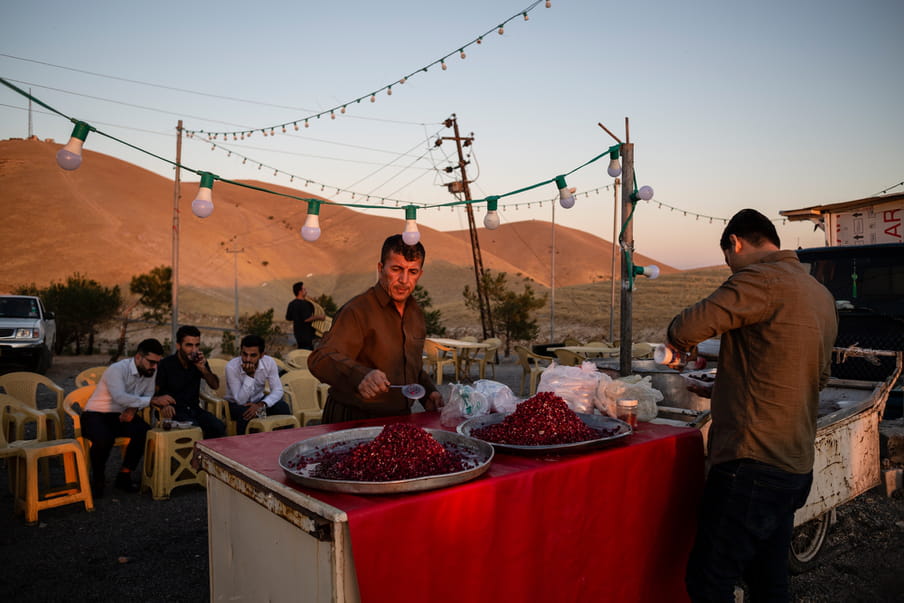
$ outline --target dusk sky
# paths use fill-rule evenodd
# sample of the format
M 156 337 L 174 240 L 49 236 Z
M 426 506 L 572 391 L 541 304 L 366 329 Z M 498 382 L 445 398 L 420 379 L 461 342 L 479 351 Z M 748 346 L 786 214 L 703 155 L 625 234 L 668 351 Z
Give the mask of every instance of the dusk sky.
M 805 0 L 748 2 L 643 0 L 629 3 L 553 0 L 550 8 L 524 0 L 289 2 L 69 2 L 34 0 L 0 6 L 0 75 L 66 115 L 151 152 L 174 161 L 178 119 L 189 130 L 230 131 L 267 128 L 348 104 L 347 113 L 310 119 L 310 127 L 235 141 L 218 138 L 216 150 L 201 136 L 183 140 L 182 164 L 232 179 L 254 179 L 308 190 L 347 204 L 383 197 L 394 203 L 440 204 L 455 200 L 445 189 L 455 145 L 433 146 L 437 135 L 452 136 L 441 122 L 455 112 L 463 134 L 474 133 L 469 169 L 474 199 L 506 193 L 567 173 L 615 144 L 596 123 L 601 122 L 624 140 L 626 116 L 635 148 L 637 181 L 655 188 L 654 201 L 639 203 L 634 218 L 636 251 L 681 268 L 721 264 L 718 240 L 725 217 L 751 206 L 778 220 L 779 211 L 904 191 L 904 36 L 904 4 L 899 0 Z M 605 158 L 567 177 L 579 194 L 574 208 L 555 210 L 555 222 L 612 239 L 613 195 Z M 500 221 L 551 220 L 556 188 L 552 183 L 500 201 Z M 27 99 L 0 85 L 0 138 L 22 138 L 28 134 Z M 84 146 L 172 178 L 171 165 L 93 132 Z M 65 143 L 73 127 L 67 120 L 36 105 L 33 112 L 33 134 Z M 419 210 L 418 222 L 444 231 L 468 226 L 463 208 Z M 779 224 L 784 247 L 822 245 L 824 236 L 809 224 Z M 306 213 L 304 203 L 286 199 L 286 216 Z M 367 209 L 369 213 L 397 217 L 402 230 L 403 211 Z M 195 189 L 184 187 L 186 211 Z M 448 55 L 446 71 L 439 64 L 420 70 Z M 501 36 L 495 29 L 514 15 Z M 480 225 L 485 207 L 476 205 Z

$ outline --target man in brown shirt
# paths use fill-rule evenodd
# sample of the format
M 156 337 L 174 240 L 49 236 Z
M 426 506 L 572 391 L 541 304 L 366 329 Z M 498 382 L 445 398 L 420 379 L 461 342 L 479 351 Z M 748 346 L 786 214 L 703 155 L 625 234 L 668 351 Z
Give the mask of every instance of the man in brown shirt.
M 402 395 L 401 390 L 389 386 L 419 383 L 426 389 L 426 398 L 422 402 L 426 410 L 435 410 L 442 404 L 442 398 L 433 382 L 423 369 L 423 348 L 426 337 L 426 327 L 423 312 L 411 295 L 423 271 L 425 251 L 421 242 L 409 247 L 399 234 L 386 238 L 381 251 L 381 259 L 377 266 L 379 275 L 377 284 L 349 301 L 341 308 L 320 345 L 308 358 L 308 367 L 317 378 L 331 385 L 321 420 L 324 424 L 358 419 L 409 414 L 411 402 Z
M 733 587 L 744 579 L 754 600 L 785 601 L 789 598 L 787 561 L 795 510 L 805 503 L 811 485 L 819 391 L 828 379 L 832 349 L 837 333 L 837 317 L 832 293 L 810 276 L 793 251 L 782 251 L 775 227 L 767 217 L 749 208 L 736 213 L 724 230 L 720 244 L 732 275 L 713 294 L 673 318 L 668 330 L 668 345 L 685 352 L 705 339 L 721 335 L 717 377 L 711 391 L 712 426 L 709 435 L 710 468 L 702 501 L 696 541 L 687 568 L 687 589 L 693 601 L 733 601 Z

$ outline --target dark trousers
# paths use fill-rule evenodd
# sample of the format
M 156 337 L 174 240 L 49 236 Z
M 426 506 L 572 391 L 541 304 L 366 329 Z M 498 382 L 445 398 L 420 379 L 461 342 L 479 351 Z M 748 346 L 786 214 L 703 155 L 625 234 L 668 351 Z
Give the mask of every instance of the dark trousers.
M 236 423 L 236 432 L 239 436 L 245 433 L 247 425 L 250 421 L 243 418 L 243 415 L 247 408 L 246 406 L 230 402 L 229 404 L 231 417 Z M 284 400 L 280 400 L 265 410 L 268 416 L 279 415 L 288 415 L 292 414 L 288 404 Z
M 136 415 L 128 422 L 121 422 L 119 412 L 104 413 L 91 411 L 85 411 L 81 417 L 83 436 L 91 442 L 90 453 L 90 460 L 95 481 L 102 482 L 104 478 L 105 466 L 111 450 L 117 437 L 126 437 L 130 438 L 122 463 L 122 467 L 134 471 L 137 467 L 143 454 L 146 438 L 146 434 L 150 427 L 143 419 Z
M 204 438 L 208 439 L 222 437 L 226 435 L 226 431 L 224 423 L 211 413 L 197 406 L 189 406 L 176 404 L 176 415 L 172 418 L 177 421 L 190 421 L 202 429 Z
M 794 512 L 805 503 L 812 483 L 812 473 L 795 474 L 746 458 L 712 466 L 704 490 L 696 539 L 689 559 L 686 577 L 688 593 L 694 602 L 711 601 L 734 602 L 733 589 L 743 580 L 746 584 L 752 601 L 789 601 L 788 555 L 792 534 Z

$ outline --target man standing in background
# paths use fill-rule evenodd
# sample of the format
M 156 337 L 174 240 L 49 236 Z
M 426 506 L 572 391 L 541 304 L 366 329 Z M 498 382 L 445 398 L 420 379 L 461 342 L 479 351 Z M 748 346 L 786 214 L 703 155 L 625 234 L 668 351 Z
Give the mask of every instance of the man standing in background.
M 307 292 L 303 282 L 296 282 L 293 286 L 294 299 L 289 303 L 286 313 L 286 320 L 293 322 L 293 331 L 298 349 L 304 349 L 313 350 L 313 341 L 316 333 L 312 323 L 318 320 L 325 320 L 325 315 L 315 315 L 315 309 L 312 303 L 306 299 Z

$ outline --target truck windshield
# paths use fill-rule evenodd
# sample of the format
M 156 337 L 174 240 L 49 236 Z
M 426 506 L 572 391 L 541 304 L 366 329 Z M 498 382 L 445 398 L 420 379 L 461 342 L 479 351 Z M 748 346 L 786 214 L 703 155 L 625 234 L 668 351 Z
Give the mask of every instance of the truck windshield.
M 0 317 L 11 318 L 40 318 L 39 314 L 37 300 L 24 298 L 0 298 Z

